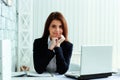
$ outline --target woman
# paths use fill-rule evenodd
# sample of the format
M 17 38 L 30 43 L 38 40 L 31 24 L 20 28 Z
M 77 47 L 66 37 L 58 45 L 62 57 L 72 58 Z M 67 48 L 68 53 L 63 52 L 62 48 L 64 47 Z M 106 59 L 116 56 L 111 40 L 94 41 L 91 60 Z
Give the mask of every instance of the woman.
M 68 30 L 66 21 L 62 14 L 59 12 L 52 12 L 48 17 L 45 24 L 44 32 L 42 37 L 34 40 L 33 51 L 33 57 L 34 63 L 34 67 L 37 73 L 43 73 L 45 71 L 51 72 L 55 72 L 61 74 L 63 74 L 68 70 L 69 66 L 70 60 L 72 53 L 73 44 L 68 41 Z

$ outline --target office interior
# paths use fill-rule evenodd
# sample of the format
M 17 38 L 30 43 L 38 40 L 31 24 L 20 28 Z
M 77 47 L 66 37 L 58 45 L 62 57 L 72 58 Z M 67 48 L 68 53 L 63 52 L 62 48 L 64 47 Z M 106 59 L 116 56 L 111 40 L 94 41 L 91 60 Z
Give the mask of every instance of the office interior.
M 12 62 L 11 66 L 11 71 L 13 72 L 20 71 L 20 67 L 21 65 L 25 65 L 29 66 L 31 71 L 34 70 L 33 63 L 31 63 L 33 60 L 33 51 L 32 53 L 33 47 L 33 43 L 34 39 L 41 37 L 43 32 L 44 26 L 46 19 L 51 12 L 54 11 L 58 11 L 62 13 L 65 17 L 67 21 L 68 25 L 69 33 L 69 39 L 73 44 L 74 45 L 73 52 L 71 60 L 71 62 L 70 69 L 79 69 L 77 68 L 80 64 L 80 60 L 81 46 L 84 45 L 112 45 L 113 49 L 113 60 L 112 58 L 113 66 L 113 70 L 120 72 L 120 44 L 120 16 L 120 8 L 119 3 L 120 5 L 120 0 L 0 0 L 0 40 L 4 40 L 6 39 L 11 40 L 11 56 L 12 54 L 11 62 Z M 9 65 L 9 64 L 10 63 L 6 64 Z

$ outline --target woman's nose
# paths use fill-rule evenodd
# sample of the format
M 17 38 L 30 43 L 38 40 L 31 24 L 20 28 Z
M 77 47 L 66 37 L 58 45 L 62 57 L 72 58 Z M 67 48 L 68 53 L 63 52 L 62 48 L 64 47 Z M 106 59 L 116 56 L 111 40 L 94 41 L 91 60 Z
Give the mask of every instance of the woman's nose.
M 56 31 L 59 31 L 60 30 L 58 26 L 56 29 Z

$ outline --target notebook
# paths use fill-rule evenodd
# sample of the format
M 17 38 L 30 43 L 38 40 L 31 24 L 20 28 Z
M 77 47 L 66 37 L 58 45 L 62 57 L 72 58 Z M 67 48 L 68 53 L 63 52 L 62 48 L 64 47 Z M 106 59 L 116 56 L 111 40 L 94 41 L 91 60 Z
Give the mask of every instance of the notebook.
M 36 72 L 24 71 L 20 72 L 12 72 L 12 77 L 53 77 L 53 74 L 49 73 L 50 72 L 45 72 L 41 74 L 39 74 Z
M 80 57 L 81 55 L 80 60 L 80 71 L 71 71 L 66 73 L 65 76 L 78 79 L 81 80 L 81 79 L 84 80 L 89 79 L 104 78 L 112 75 L 112 46 L 98 45 L 83 45 L 85 46 L 81 46 L 81 52 Z

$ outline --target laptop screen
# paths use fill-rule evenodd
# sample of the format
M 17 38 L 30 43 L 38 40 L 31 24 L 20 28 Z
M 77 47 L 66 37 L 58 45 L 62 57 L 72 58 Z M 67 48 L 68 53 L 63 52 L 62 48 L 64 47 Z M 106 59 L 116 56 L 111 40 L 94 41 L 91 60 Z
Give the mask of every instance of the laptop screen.
M 87 46 L 89 45 L 85 45 L 81 47 L 81 60 L 80 58 L 81 62 L 80 60 L 81 64 L 81 66 L 80 70 L 81 68 L 80 73 L 82 75 L 86 75 L 100 73 L 112 72 L 112 46 L 108 46 L 102 45 L 104 46 L 99 45 L 101 46 L 92 45 L 91 47 L 91 45 Z

